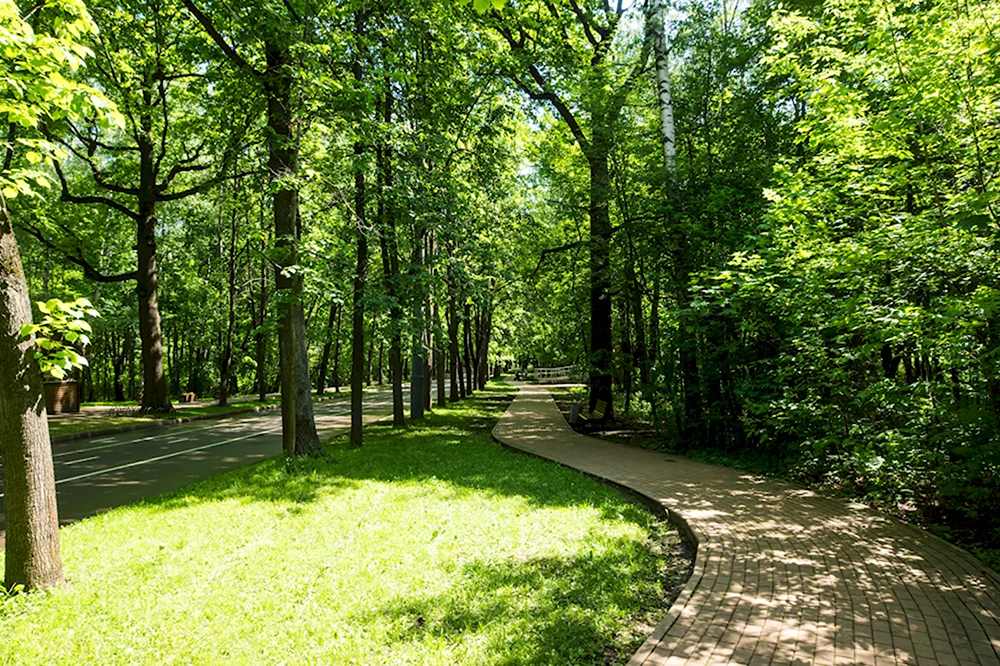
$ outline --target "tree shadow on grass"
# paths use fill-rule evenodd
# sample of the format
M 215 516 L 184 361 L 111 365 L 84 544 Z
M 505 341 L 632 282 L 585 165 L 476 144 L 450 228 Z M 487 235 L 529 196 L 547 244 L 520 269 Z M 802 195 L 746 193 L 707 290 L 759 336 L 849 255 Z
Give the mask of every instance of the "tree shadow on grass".
M 660 572 L 655 569 L 655 560 L 640 552 L 645 546 L 633 540 L 617 539 L 600 553 L 571 557 L 543 557 L 520 560 L 489 561 L 477 560 L 464 565 L 453 587 L 438 594 L 411 593 L 386 606 L 369 609 L 352 619 L 362 624 L 387 627 L 387 639 L 394 644 L 451 643 L 463 639 L 470 644 L 484 643 L 479 652 L 490 656 L 490 663 L 535 666 L 553 664 L 578 666 L 624 662 L 638 647 L 656 620 L 648 611 L 666 607 Z
M 290 466 L 284 460 L 274 459 L 218 476 L 146 502 L 146 506 L 165 511 L 201 503 L 237 499 L 264 502 L 303 504 L 359 486 L 364 482 L 407 483 L 436 482 L 449 484 L 456 498 L 473 493 L 520 497 L 535 507 L 563 507 L 587 505 L 599 510 L 604 518 L 643 522 L 649 519 L 643 508 L 625 503 L 601 485 L 579 473 L 542 460 L 506 450 L 492 439 L 490 432 L 513 395 L 509 394 L 488 394 L 463 402 L 453 409 L 441 410 L 404 430 L 382 425 L 367 426 L 364 447 L 350 448 L 345 435 L 334 439 L 327 447 L 331 459 L 300 459 Z
M 387 644 L 410 643 L 433 650 L 444 642 L 456 646 L 469 645 L 492 664 L 604 664 L 625 662 L 668 605 L 665 588 L 677 586 L 641 538 L 606 538 L 596 542 L 590 552 L 571 556 L 514 557 L 465 561 L 446 590 L 411 589 L 391 602 L 359 612 L 351 622 L 385 628 Z M 453 410 L 441 410 L 423 423 L 404 430 L 383 426 L 367 428 L 364 448 L 351 448 L 344 437 L 329 444 L 330 460 L 302 460 L 290 468 L 279 458 L 216 477 L 146 503 L 155 510 L 167 511 L 210 502 L 232 500 L 286 504 L 290 511 L 304 511 L 310 503 L 374 482 L 426 486 L 446 498 L 473 494 L 519 498 L 530 506 L 542 508 L 589 507 L 606 519 L 649 525 L 651 515 L 590 478 L 558 465 L 504 449 L 489 434 L 510 397 L 470 400 Z

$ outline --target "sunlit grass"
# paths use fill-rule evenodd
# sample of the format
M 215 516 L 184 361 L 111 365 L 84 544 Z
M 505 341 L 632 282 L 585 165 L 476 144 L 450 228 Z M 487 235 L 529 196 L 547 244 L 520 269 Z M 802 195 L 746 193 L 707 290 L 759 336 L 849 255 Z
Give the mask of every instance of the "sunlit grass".
M 0 664 L 622 664 L 665 610 L 665 594 L 678 583 L 686 562 L 676 558 L 677 538 L 665 534 L 655 518 L 606 487 L 567 469 L 502 449 L 488 434 L 505 403 L 498 387 L 482 397 L 436 413 L 419 426 L 397 431 L 387 426 L 368 429 L 364 449 L 349 449 L 341 438 L 330 445 L 331 460 L 301 463 L 290 473 L 279 459 L 226 474 L 154 501 L 110 512 L 62 530 L 68 586 L 54 593 L 10 598 L 0 608 Z

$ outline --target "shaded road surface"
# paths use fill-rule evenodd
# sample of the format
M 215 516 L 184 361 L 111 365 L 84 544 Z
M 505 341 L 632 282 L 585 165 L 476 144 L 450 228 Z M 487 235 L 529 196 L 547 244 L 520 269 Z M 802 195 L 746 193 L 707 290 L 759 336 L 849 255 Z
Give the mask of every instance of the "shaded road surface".
M 134 431 L 92 439 L 70 441 L 52 444 L 60 523 L 65 524 L 120 506 L 166 493 L 214 475 L 279 455 L 282 450 L 280 409 L 264 412 Z M 314 404 L 316 425 L 322 440 L 350 431 L 350 405 L 349 394 L 343 398 Z M 392 391 L 365 392 L 364 409 L 366 424 L 392 415 Z M 5 518 L 0 494 L 0 546 L 3 542 Z M 409 392 L 404 387 L 404 402 L 408 410 Z M 0 480 L 0 493 L 4 490 Z

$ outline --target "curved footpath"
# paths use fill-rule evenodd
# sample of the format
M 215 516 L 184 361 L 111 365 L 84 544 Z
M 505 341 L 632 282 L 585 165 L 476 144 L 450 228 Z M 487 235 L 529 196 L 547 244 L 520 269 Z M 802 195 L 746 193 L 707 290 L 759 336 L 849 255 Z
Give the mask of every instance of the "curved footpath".
M 932 535 L 857 505 L 821 496 L 796 485 L 758 478 L 738 471 L 583 436 L 571 431 L 545 387 L 519 385 L 520 391 L 493 431 L 502 443 L 628 487 L 661 503 L 698 543 L 693 574 L 665 618 L 630 661 L 629 666 L 696 664 L 922 664 L 942 665 L 1000 664 L 1000 579 L 968 553 Z

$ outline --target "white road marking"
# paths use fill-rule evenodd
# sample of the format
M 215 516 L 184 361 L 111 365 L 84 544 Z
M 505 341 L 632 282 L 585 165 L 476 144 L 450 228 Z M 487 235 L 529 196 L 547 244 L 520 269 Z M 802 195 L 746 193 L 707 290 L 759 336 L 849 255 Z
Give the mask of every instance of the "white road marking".
M 247 414 L 238 414 L 222 419 L 222 422 L 207 426 L 191 428 L 180 433 L 176 432 L 156 435 L 98 446 L 94 446 L 57 453 L 53 453 L 53 458 L 63 457 L 92 451 L 118 447 L 136 443 L 177 436 L 179 434 L 190 434 L 250 420 L 259 417 L 273 416 L 279 412 L 274 409 L 274 413 L 262 412 L 254 412 Z M 92 443 L 98 444 L 105 441 L 115 441 L 111 439 L 96 440 Z M 331 401 L 330 407 L 340 406 L 338 401 Z
M 86 462 L 98 459 L 101 456 L 93 456 L 86 458 L 80 459 L 63 463 L 63 464 L 70 465 L 79 463 Z
M 250 434 L 188 449 L 113 467 L 95 471 L 56 481 L 56 485 L 99 475 L 134 467 L 145 464 L 159 461 L 197 451 L 213 448 L 234 442 L 256 437 L 270 433 L 277 432 L 280 428 L 260 431 Z
M 280 428 L 259 431 L 254 433 L 209 444 L 191 448 L 126 464 L 94 471 L 63 479 L 56 480 L 56 485 L 101 475 L 159 461 L 197 451 L 213 448 L 234 442 L 252 438 L 279 431 Z M 5 495 L 0 494 L 0 499 Z
M 210 449 L 230 443 L 248 439 L 262 435 L 281 431 L 280 424 L 278 427 L 259 431 L 246 435 L 178 451 L 109 468 L 103 469 L 55 481 L 56 485 L 147 464 L 197 451 Z M 53 455 L 54 458 L 101 449 L 109 448 L 171 436 L 168 434 L 116 443 L 114 444 L 71 451 Z M 91 461 L 100 457 L 94 456 L 88 458 L 65 462 L 66 465 Z M 227 424 L 223 423 L 187 431 L 189 433 L 215 428 Z M 366 414 L 365 417 L 374 420 L 385 418 L 382 414 Z M 335 428 L 339 431 L 345 432 L 348 430 L 341 428 Z M 0 493 L 0 499 L 4 498 L 4 494 Z M 175 441 L 185 441 L 189 438 Z
M 98 450 L 100 450 L 122 446 L 169 437 L 173 437 L 180 433 L 169 433 L 124 441 L 98 446 L 84 448 L 58 453 L 54 453 L 53 457 L 61 457 Z M 224 424 L 215 424 L 208 426 L 185 431 L 185 433 L 197 432 L 230 424 L 222 423 Z M 123 433 L 124 436 L 129 433 Z

